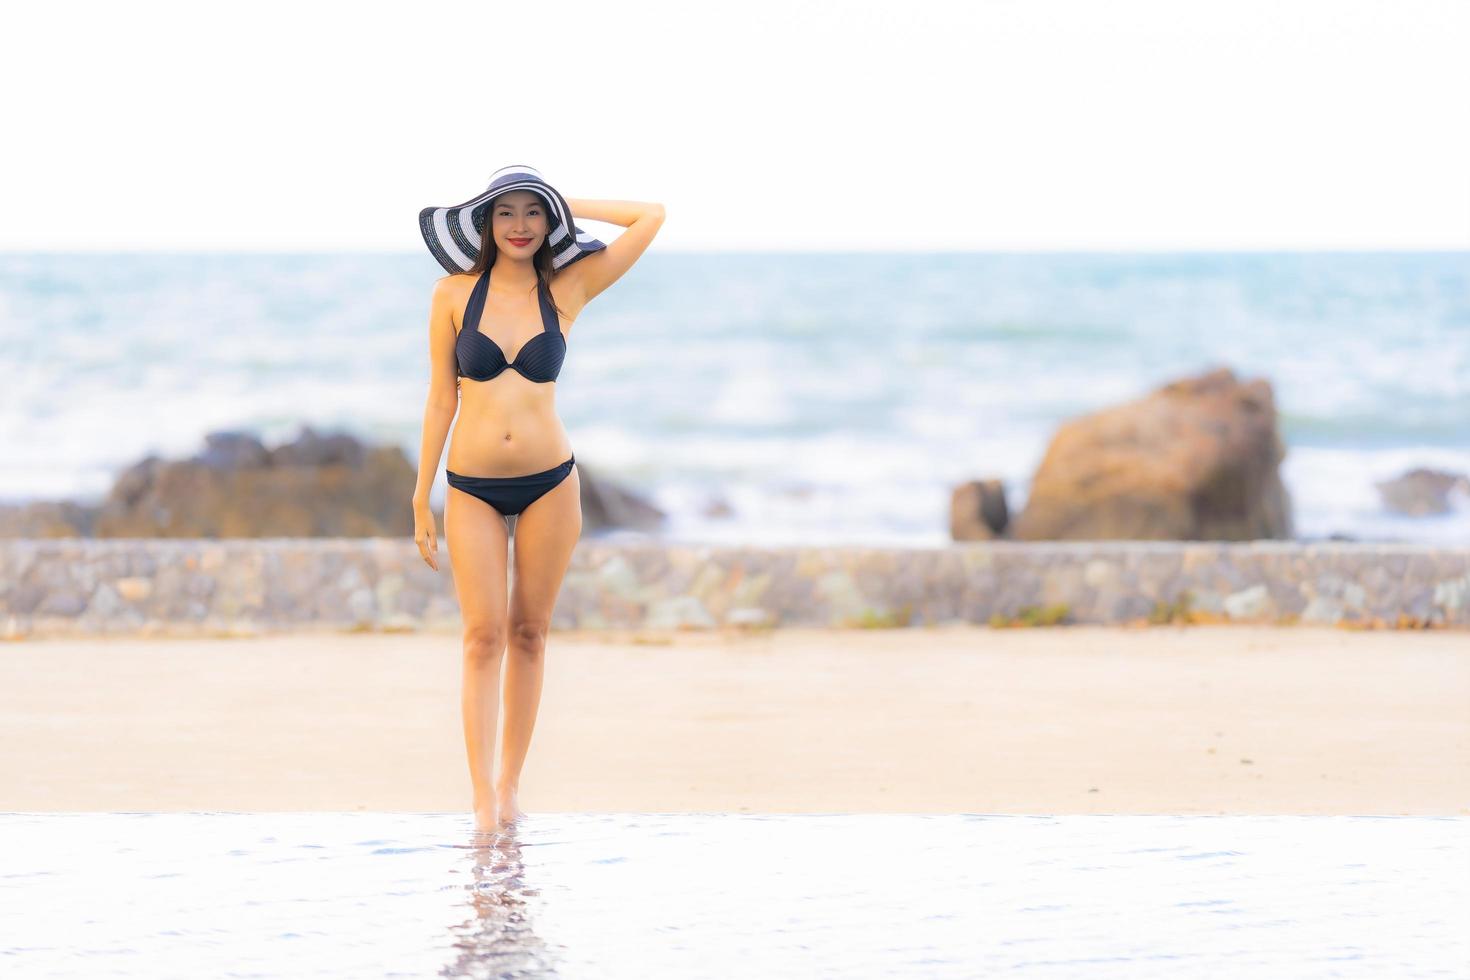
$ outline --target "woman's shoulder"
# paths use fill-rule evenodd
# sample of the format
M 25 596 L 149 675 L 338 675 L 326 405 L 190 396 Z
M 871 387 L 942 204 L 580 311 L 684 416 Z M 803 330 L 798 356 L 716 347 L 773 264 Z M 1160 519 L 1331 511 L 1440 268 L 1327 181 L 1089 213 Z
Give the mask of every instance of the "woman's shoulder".
M 453 294 L 468 283 L 472 283 L 475 277 L 468 273 L 449 273 L 436 280 L 433 287 L 435 293 Z
M 433 307 L 444 307 L 453 310 L 463 306 L 472 286 L 473 277 L 467 274 L 449 274 L 436 279 L 432 288 L 431 303 Z

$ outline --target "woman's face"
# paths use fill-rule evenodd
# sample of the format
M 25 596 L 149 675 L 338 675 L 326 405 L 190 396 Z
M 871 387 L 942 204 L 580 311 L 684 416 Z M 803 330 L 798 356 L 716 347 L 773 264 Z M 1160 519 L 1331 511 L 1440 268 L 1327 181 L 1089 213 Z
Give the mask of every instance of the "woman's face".
M 537 252 L 549 231 L 549 219 L 545 205 L 539 196 L 529 190 L 518 190 L 499 196 L 493 203 L 491 210 L 491 230 L 497 248 L 513 256 L 529 258 Z

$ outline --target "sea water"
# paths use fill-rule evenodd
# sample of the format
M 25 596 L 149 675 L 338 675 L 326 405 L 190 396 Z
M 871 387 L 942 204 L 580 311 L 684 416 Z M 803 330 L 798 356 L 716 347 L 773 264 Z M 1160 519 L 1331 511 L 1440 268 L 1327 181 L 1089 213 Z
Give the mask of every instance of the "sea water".
M 1287 454 L 1280 469 L 1292 498 L 1296 536 L 1470 543 L 1470 497 L 1452 496 L 1449 515 L 1409 519 L 1385 511 L 1373 484 L 1420 465 L 1470 473 L 1470 253 L 886 254 L 663 253 L 655 249 L 583 311 L 573 328 L 555 402 L 583 468 L 623 482 L 669 513 L 664 539 L 706 542 L 943 545 L 948 539 L 949 490 L 966 479 L 1002 478 L 1013 513 L 1023 506 L 1033 474 L 1058 424 L 1218 365 L 1272 382 Z M 121 468 L 149 454 L 192 456 L 209 430 L 249 430 L 273 444 L 293 438 L 303 423 L 398 446 L 417 463 L 428 374 L 428 296 L 442 271 L 425 252 L 399 255 L 175 254 L 0 254 L 0 500 L 101 496 Z M 443 460 L 430 500 L 443 505 Z
M 1470 977 L 1470 818 L 1362 816 L 1086 816 L 641 813 L 532 814 L 506 834 L 475 833 L 466 814 L 352 813 L 0 813 L 0 974 L 8 978 L 389 977 L 647 978 L 1027 978 Z

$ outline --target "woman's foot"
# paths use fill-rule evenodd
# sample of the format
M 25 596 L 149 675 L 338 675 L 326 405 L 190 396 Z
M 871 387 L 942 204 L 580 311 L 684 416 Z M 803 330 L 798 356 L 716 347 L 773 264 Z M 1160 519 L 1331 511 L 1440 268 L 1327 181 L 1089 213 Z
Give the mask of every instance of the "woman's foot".
M 493 800 L 487 804 L 476 804 L 474 808 L 475 827 L 476 831 L 493 832 L 499 828 L 499 812 L 496 804 Z
M 499 824 L 504 825 L 512 823 L 524 817 L 525 813 L 518 807 L 517 788 L 509 786 L 498 786 L 496 790 L 496 801 Z

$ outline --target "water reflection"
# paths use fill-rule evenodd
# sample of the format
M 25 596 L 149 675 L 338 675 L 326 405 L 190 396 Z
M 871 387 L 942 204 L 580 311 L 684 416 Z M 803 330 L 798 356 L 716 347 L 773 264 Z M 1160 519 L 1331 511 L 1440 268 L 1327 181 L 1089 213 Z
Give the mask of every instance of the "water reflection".
M 448 978 L 557 978 L 558 952 L 535 932 L 532 901 L 540 893 L 528 880 L 517 824 L 508 829 L 500 832 L 473 831 L 467 848 L 471 881 L 466 885 L 468 914 L 450 926 L 453 956 L 438 975 Z

